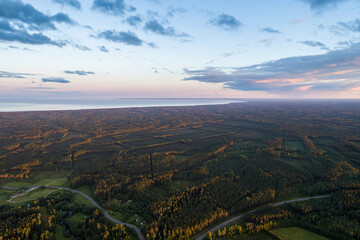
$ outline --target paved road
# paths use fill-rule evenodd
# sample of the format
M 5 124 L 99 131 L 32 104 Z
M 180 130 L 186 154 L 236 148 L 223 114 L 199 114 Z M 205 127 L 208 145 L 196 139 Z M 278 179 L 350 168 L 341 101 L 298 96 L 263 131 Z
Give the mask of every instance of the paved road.
M 95 206 L 100 210 L 101 210 L 105 217 L 109 219 L 111 221 L 115 223 L 124 225 L 135 230 L 137 233 L 140 239 L 141 240 L 145 240 L 145 239 L 139 228 L 134 225 L 127 223 L 119 221 L 110 216 L 101 206 L 90 197 L 84 193 L 73 189 L 68 188 L 60 187 L 45 185 L 45 187 L 49 188 L 53 188 L 55 189 L 71 191 L 71 192 L 79 194 L 85 197 L 86 198 Z
M 109 219 L 111 221 L 115 223 L 124 225 L 135 230 L 137 233 L 140 239 L 141 240 L 145 240 L 145 238 L 141 232 L 139 228 L 134 225 L 127 223 L 119 221 L 110 216 L 101 206 L 90 197 L 84 193 L 73 189 L 61 187 L 45 185 L 44 187 L 49 188 L 61 190 L 71 191 L 71 192 L 79 194 L 85 197 L 86 198 L 95 206 L 100 210 L 101 210 L 105 217 Z M 4 189 L 13 190 L 20 190 L 20 188 L 4 187 L 0 187 L 0 188 Z M 28 189 L 39 188 L 39 186 L 38 186 L 34 187 Z
M 264 207 L 260 207 L 255 209 L 240 215 L 230 219 L 218 225 L 202 235 L 195 240 L 200 240 L 205 238 L 208 234 L 210 232 L 214 232 L 239 219 L 243 217 L 244 215 L 255 212 Z M 308 197 L 303 198 L 299 198 L 295 199 L 272 204 L 274 206 L 278 206 L 283 205 L 287 203 L 295 202 L 304 201 L 312 199 L 327 198 L 331 196 L 329 195 L 324 195 L 320 196 Z
M 102 212 L 106 218 L 115 223 L 124 225 L 135 230 L 139 236 L 140 240 L 145 240 L 145 238 L 141 232 L 139 228 L 134 225 L 127 223 L 119 221 L 110 216 L 105 210 L 90 197 L 84 193 L 73 189 L 61 187 L 45 185 L 44 187 L 62 190 L 65 190 L 73 192 L 81 195 L 88 199 L 92 204 L 102 211 Z M 259 207 L 243 214 L 239 215 L 224 222 L 218 225 L 202 235 L 195 240 L 200 240 L 205 238 L 208 234 L 210 232 L 214 232 L 221 228 L 222 228 L 231 223 L 243 217 L 244 215 L 255 212 L 264 207 Z M 273 206 L 278 206 L 283 205 L 287 203 L 297 202 L 304 201 L 312 199 L 327 198 L 331 196 L 329 195 L 320 195 L 322 196 L 317 196 L 301 198 L 285 201 L 273 204 Z M 4 187 L 0 187 L 0 188 L 12 190 L 19 190 L 19 188 Z

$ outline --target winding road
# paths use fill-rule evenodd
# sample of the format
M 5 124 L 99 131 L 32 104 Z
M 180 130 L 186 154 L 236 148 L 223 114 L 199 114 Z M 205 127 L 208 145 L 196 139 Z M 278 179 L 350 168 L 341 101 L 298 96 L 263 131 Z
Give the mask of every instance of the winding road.
M 106 218 L 115 223 L 124 225 L 135 230 L 140 240 L 145 240 L 145 238 L 138 227 L 134 225 L 127 223 L 119 221 L 110 216 L 102 207 L 89 196 L 82 192 L 69 188 L 60 187 L 54 186 L 44 185 L 44 187 L 53 189 L 70 191 L 71 192 L 82 195 L 83 196 L 86 198 L 96 207 L 103 213 Z M 0 188 L 4 189 L 13 190 L 20 190 L 20 188 L 2 187 L 0 187 Z M 39 186 L 35 187 L 31 187 L 34 188 L 39 188 Z
M 145 238 L 140 230 L 137 226 L 127 223 L 119 221 L 110 216 L 102 207 L 89 196 L 82 192 L 69 188 L 46 185 L 43 187 L 50 188 L 60 190 L 64 190 L 79 194 L 85 197 L 86 198 L 96 207 L 103 213 L 106 218 L 115 223 L 124 225 L 135 230 L 141 240 L 145 240 Z M 201 240 L 205 238 L 208 234 L 210 232 L 214 232 L 243 217 L 244 215 L 255 212 L 265 207 L 263 206 L 262 206 L 232 218 L 214 227 L 196 239 L 197 240 Z M 329 195 L 320 195 L 322 196 L 318 196 L 299 198 L 295 199 L 276 203 L 272 204 L 274 206 L 278 206 L 283 205 L 288 203 L 304 201 L 313 199 L 328 198 L 331 196 Z M 12 190 L 18 190 L 21 188 L 1 187 L 0 188 Z
M 263 208 L 264 207 L 259 207 L 243 214 L 239 215 L 224 222 L 211 229 L 196 239 L 196 240 L 200 240 L 205 238 L 210 232 L 214 232 L 221 228 L 222 228 L 235 221 L 243 217 L 244 215 L 255 212 Z M 288 203 L 304 201 L 313 199 L 326 198 L 330 197 L 330 195 L 320 195 L 322 196 L 307 197 L 303 198 L 299 198 L 295 199 L 272 204 L 274 206 L 278 206 L 283 205 Z
M 109 219 L 111 221 L 118 224 L 121 224 L 130 228 L 134 229 L 138 235 L 140 239 L 141 240 L 145 240 L 145 238 L 141 232 L 139 228 L 134 225 L 127 223 L 119 221 L 110 216 L 102 207 L 89 196 L 82 192 L 72 189 L 68 188 L 60 187 L 45 185 L 45 187 L 50 188 L 62 190 L 70 191 L 81 195 L 88 199 L 90 202 L 100 210 L 101 210 L 105 217 Z

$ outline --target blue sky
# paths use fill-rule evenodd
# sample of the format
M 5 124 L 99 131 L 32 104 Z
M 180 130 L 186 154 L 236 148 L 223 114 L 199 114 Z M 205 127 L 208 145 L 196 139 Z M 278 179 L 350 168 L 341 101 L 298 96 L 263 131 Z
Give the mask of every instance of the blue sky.
M 86 0 L 0 0 L 0 98 L 69 98 L 106 97 L 207 97 L 246 98 L 251 97 L 360 98 L 360 0 L 269 0 L 247 1 L 229 0 L 225 1 L 213 0 Z

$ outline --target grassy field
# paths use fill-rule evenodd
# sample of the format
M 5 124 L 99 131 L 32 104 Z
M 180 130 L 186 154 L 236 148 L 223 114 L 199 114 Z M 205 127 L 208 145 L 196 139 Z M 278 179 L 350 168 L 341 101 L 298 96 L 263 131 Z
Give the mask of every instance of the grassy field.
M 183 190 L 187 188 L 187 187 L 191 187 L 195 185 L 197 183 L 193 181 L 185 181 L 179 180 L 177 181 L 172 181 L 171 184 L 171 189 L 176 190 L 178 189 Z
M 74 201 L 68 205 L 71 206 L 75 204 L 80 205 L 78 206 L 94 207 L 94 205 L 87 199 L 81 195 L 79 194 L 74 194 Z M 60 191 L 65 191 L 63 190 L 62 190 Z
M 56 191 L 57 190 L 46 188 L 41 188 L 29 192 L 28 194 L 14 198 L 11 202 L 16 203 L 31 201 L 36 200 L 36 199 L 44 197 L 52 192 Z
M 15 188 L 23 188 L 27 187 L 34 186 L 32 183 L 28 182 L 10 182 L 0 185 L 3 186 Z
M 7 204 L 9 203 L 5 200 L 9 199 L 7 198 L 16 192 L 15 190 L 0 189 L 0 206 Z
M 66 176 L 70 173 L 68 172 L 43 172 L 36 175 L 32 178 L 28 180 L 21 180 L 17 181 L 11 180 L 3 180 L 0 186 L 4 186 L 16 188 L 22 188 L 34 186 L 50 185 L 57 186 L 64 186 L 68 182 Z
M 86 218 L 86 215 L 80 212 L 77 213 L 67 219 L 67 222 L 68 220 L 70 226 L 77 226 L 80 222 L 80 221 L 84 219 L 85 216 Z
M 89 186 L 83 186 L 75 189 L 77 190 L 84 193 L 92 198 L 96 198 L 95 197 L 93 194 L 92 188 Z
M 300 141 L 284 141 L 283 143 L 283 147 L 286 149 L 290 150 L 293 149 L 303 152 L 305 150 L 302 142 Z
M 2 180 L 1 185 L 2 186 L 10 187 L 15 188 L 27 188 L 35 186 L 51 185 L 56 186 L 62 186 L 67 187 L 69 184 L 68 179 L 65 177 L 70 173 L 63 171 L 61 172 L 43 172 L 36 175 L 32 178 L 26 180 L 24 179 L 20 181 L 8 180 Z M 21 205 L 29 201 L 32 201 L 45 196 L 50 193 L 56 191 L 53 189 L 41 188 L 32 191 L 22 196 L 17 197 L 13 199 L 12 204 L 19 205 Z M 17 191 L 11 190 L 0 189 L 0 206 L 6 204 L 11 204 L 5 201 Z
M 196 185 L 196 182 L 194 181 L 174 180 L 176 181 L 172 181 L 170 186 L 155 186 L 151 187 L 151 192 L 156 194 L 159 196 L 163 197 L 167 197 L 171 195 L 171 193 L 177 190 L 184 190 L 189 187 Z
M 328 240 L 328 238 L 322 236 L 315 233 L 310 232 L 301 228 L 295 227 L 291 227 L 287 228 L 272 229 L 270 232 L 278 237 L 282 240 Z
M 57 240 L 64 239 L 66 238 L 64 234 L 66 230 L 65 231 L 65 227 L 59 224 L 56 224 L 55 229 L 55 239 Z

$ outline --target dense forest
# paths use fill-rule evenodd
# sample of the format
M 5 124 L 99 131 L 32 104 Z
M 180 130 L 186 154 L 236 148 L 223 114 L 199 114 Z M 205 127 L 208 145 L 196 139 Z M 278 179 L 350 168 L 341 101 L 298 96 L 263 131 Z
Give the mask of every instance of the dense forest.
M 267 206 L 264 210 L 250 214 L 240 221 L 208 236 L 212 239 L 241 239 L 250 235 L 274 239 L 271 230 L 283 227 L 298 227 L 334 239 L 359 239 L 360 183 L 360 102 L 351 100 L 325 101 L 283 101 L 275 100 L 267 101 L 254 100 L 247 102 L 224 105 L 204 106 L 38 112 L 0 113 L 0 186 L 17 186 L 22 183 L 31 187 L 40 176 L 65 173 L 66 177 L 61 186 L 85 192 L 97 202 L 116 219 L 138 226 L 147 239 L 190 239 L 231 217 L 255 208 Z M 137 235 L 131 229 L 110 221 L 92 205 L 81 205 L 75 194 L 64 191 L 56 191 L 45 196 L 14 204 L 8 201 L 11 194 L 0 193 L 0 220 L 0 239 L 57 239 L 60 231 L 63 237 L 75 239 L 136 239 Z M 332 198 L 273 207 L 269 203 L 304 196 L 312 196 L 329 194 Z M 332 224 L 325 227 L 325 221 Z

